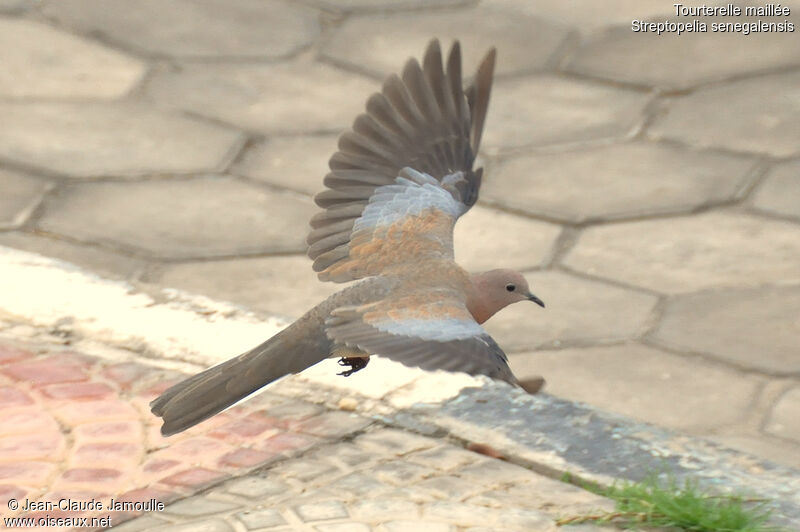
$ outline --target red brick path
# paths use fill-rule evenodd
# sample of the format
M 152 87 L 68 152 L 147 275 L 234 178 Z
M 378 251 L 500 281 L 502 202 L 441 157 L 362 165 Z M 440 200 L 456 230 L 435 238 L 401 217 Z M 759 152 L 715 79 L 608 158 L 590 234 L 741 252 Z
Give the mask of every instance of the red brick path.
M 147 501 L 152 497 L 164 502 L 190 494 L 231 475 L 238 475 L 286 454 L 307 448 L 320 439 L 313 434 L 315 426 L 326 423 L 316 408 L 285 408 L 286 399 L 266 394 L 217 416 L 182 434 L 163 439 L 159 432 L 160 421 L 149 412 L 148 403 L 161 391 L 180 378 L 179 374 L 131 362 L 116 363 L 67 350 L 25 348 L 0 343 L 0 514 L 4 517 L 23 514 L 7 510 L 8 499 L 53 500 L 63 498 L 106 501 L 110 498 Z M 126 516 L 114 516 L 113 523 L 118 524 Z M 50 510 L 51 517 L 64 514 Z

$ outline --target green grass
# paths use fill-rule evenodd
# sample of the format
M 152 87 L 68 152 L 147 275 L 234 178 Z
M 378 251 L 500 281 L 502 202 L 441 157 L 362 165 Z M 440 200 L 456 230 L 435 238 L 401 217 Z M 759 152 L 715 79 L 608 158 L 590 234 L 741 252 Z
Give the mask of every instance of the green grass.
M 558 521 L 559 525 L 579 524 L 589 522 L 615 524 L 629 529 L 662 527 L 667 528 L 674 527 L 689 532 L 777 532 L 781 529 L 767 525 L 770 513 L 765 500 L 751 499 L 740 496 L 716 496 L 700 490 L 696 482 L 687 481 L 681 486 L 672 478 L 660 483 L 654 473 L 643 481 L 636 483 L 626 482 L 606 488 L 585 487 L 615 501 L 615 511 L 595 514 L 562 518 Z

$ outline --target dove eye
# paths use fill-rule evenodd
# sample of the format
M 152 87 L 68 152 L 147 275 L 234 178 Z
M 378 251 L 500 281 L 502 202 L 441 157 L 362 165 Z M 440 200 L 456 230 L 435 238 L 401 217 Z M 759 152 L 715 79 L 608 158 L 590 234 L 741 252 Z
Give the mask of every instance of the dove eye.
M 512 292 L 515 291 L 516 288 L 514 284 L 507 284 L 505 287 L 505 288 L 508 292 Z

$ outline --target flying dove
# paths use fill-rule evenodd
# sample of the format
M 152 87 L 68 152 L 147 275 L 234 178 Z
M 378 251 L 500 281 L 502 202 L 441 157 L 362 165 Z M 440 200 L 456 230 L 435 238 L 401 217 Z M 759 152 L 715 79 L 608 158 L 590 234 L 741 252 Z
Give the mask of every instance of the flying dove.
M 456 221 L 477 201 L 483 168 L 473 169 L 488 107 L 496 53 L 493 47 L 482 59 L 472 82 L 464 89 L 462 83 L 460 44 L 454 41 L 444 66 L 438 40 L 431 40 L 421 64 L 409 58 L 400 77 L 392 74 L 367 102 L 365 111 L 339 139 L 338 150 L 329 161 L 330 171 L 323 180 L 326 189 L 314 198 L 323 210 L 312 218 L 307 250 L 320 280 L 338 283 L 358 281 L 329 297 L 279 333 L 253 349 L 172 386 L 151 403 L 152 413 L 163 418 L 162 435 L 176 434 L 212 416 L 278 378 L 301 371 L 329 357 L 340 357 L 339 364 L 350 367 L 345 376 L 366 366 L 370 354 L 377 354 L 410 366 L 480 374 L 520 386 L 509 367 L 505 353 L 480 325 L 506 306 L 519 301 L 543 302 L 531 293 L 523 275 L 507 268 L 471 274 L 454 262 L 453 231 Z

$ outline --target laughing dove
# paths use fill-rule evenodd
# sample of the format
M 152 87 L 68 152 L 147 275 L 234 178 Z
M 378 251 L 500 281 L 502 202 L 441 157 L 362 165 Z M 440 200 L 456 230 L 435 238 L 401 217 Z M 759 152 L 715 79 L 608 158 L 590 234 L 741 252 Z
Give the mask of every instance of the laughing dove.
M 338 150 L 329 161 L 330 171 L 323 181 L 327 189 L 314 198 L 323 210 L 312 218 L 307 250 L 320 279 L 337 283 L 360 281 L 327 298 L 277 335 L 249 351 L 172 386 L 150 404 L 153 413 L 163 418 L 162 435 L 176 434 L 212 416 L 278 378 L 303 370 L 331 356 L 341 357 L 340 364 L 350 366 L 344 376 L 365 367 L 369 354 L 378 354 L 410 366 L 481 374 L 519 386 L 507 363 L 507 356 L 480 325 L 507 305 L 523 300 L 545 305 L 530 292 L 525 278 L 516 271 L 500 269 L 471 275 L 454 262 L 453 225 L 477 201 L 483 168 L 472 170 L 487 112 L 496 54 L 492 48 L 483 59 L 470 86 L 462 88 L 460 43 L 454 42 L 444 66 L 438 40 L 430 42 L 421 66 L 414 58 L 407 62 L 401 77 L 393 74 L 367 102 L 366 110 L 339 139 Z

